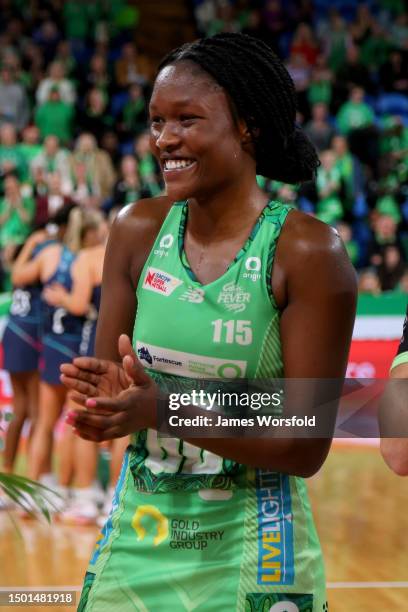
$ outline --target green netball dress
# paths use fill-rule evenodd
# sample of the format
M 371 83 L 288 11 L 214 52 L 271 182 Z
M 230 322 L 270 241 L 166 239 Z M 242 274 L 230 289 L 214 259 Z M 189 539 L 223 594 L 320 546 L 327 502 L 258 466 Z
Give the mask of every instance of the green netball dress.
M 300 478 L 262 469 L 253 469 L 221 457 L 176 438 L 165 437 L 154 430 L 146 430 L 136 433 L 126 453 L 114 497 L 112 511 L 98 541 L 86 575 L 79 611 L 185 612 L 319 612 L 327 610 L 324 573 L 320 547 L 314 526 L 304 481 Z M 271 271 L 278 237 L 290 207 L 272 201 L 265 207 L 246 243 L 223 276 L 206 285 L 200 284 L 189 267 L 183 249 L 188 204 L 176 202 L 170 210 L 143 269 L 137 290 L 138 307 L 133 340 L 139 359 L 165 393 L 185 388 L 185 383 L 207 379 L 279 378 L 283 376 L 279 328 L 279 313 L 270 288 Z

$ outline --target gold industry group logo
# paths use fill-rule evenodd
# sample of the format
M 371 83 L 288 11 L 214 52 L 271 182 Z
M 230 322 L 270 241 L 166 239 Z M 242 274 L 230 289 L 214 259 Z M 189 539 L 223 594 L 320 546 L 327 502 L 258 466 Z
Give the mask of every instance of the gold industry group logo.
M 152 505 L 142 505 L 137 507 L 132 519 L 131 524 L 138 538 L 138 541 L 142 541 L 148 533 L 148 531 L 142 523 L 143 517 L 149 517 L 155 521 L 156 528 L 155 526 L 156 533 L 153 539 L 154 546 L 157 546 L 167 539 L 169 532 L 169 523 L 167 518 L 162 514 L 158 508 Z

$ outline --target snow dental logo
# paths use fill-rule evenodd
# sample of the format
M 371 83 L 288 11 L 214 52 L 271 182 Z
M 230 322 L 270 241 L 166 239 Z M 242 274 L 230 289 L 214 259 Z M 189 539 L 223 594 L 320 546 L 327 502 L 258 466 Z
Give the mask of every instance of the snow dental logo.
M 180 301 L 186 301 L 197 304 L 204 302 L 205 291 L 200 288 L 196 288 L 189 286 L 188 288 L 179 298 Z
M 261 258 L 254 256 L 252 256 L 247 258 L 245 263 L 245 267 L 247 271 L 243 273 L 243 278 L 253 280 L 251 281 L 255 282 L 261 278 L 261 274 L 259 273 L 261 269 Z
M 250 301 L 251 294 L 249 292 L 245 292 L 239 285 L 232 281 L 224 285 L 222 290 L 219 294 L 217 299 L 217 303 L 222 303 L 228 311 L 235 313 L 243 312 L 246 308 L 246 306 Z
M 175 289 L 183 283 L 183 282 L 170 274 L 154 267 L 149 267 L 146 274 L 143 284 L 144 289 L 158 293 L 167 297 L 172 294 Z
M 159 249 L 155 249 L 154 251 L 154 255 L 156 255 L 160 257 L 167 257 L 168 255 L 168 249 L 170 249 L 174 242 L 174 236 L 171 234 L 165 234 L 161 239 L 159 245 Z

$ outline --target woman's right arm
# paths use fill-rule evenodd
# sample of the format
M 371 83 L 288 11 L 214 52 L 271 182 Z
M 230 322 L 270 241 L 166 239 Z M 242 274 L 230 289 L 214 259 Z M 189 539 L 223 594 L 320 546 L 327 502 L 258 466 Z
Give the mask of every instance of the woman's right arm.
M 118 363 L 122 361 L 118 351 L 118 339 L 121 334 L 125 334 L 132 338 L 133 330 L 137 307 L 136 290 L 139 277 L 163 221 L 171 205 L 165 197 L 144 199 L 135 204 L 130 205 L 121 210 L 114 222 L 111 229 L 105 255 L 102 285 L 101 305 L 98 319 L 95 356 L 99 358 L 111 360 Z
M 11 279 L 14 286 L 20 286 L 33 283 L 40 279 L 41 269 L 41 255 L 50 247 L 47 247 L 40 253 L 38 257 L 31 259 L 35 247 L 46 239 L 47 235 L 45 231 L 41 230 L 32 234 L 27 240 L 13 265 Z

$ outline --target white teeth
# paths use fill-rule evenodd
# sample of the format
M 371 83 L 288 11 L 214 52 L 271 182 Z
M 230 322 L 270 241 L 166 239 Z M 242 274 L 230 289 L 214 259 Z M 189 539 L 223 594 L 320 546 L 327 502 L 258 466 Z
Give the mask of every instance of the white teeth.
M 178 169 L 187 167 L 193 164 L 193 160 L 177 159 L 166 159 L 164 163 L 164 167 L 169 170 L 174 169 Z

